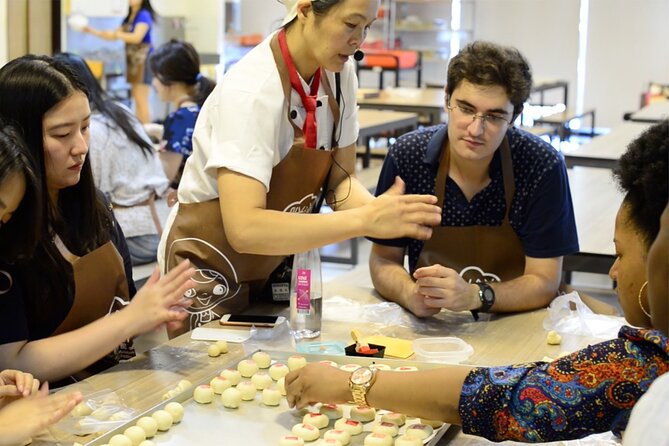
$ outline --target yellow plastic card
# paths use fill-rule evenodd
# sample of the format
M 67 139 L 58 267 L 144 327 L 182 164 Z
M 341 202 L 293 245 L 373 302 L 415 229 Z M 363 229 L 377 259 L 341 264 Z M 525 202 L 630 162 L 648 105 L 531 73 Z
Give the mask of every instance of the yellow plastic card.
M 380 335 L 374 335 L 364 339 L 368 343 L 386 346 L 385 357 L 393 357 L 403 359 L 410 357 L 414 353 L 412 347 L 412 341 L 406 339 L 396 338 Z

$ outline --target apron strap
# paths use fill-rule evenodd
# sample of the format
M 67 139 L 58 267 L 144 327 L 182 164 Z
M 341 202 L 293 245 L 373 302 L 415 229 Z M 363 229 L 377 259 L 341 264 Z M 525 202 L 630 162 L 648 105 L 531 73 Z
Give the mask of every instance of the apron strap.
M 502 173 L 504 188 L 506 208 L 504 218 L 504 222 L 508 222 L 512 200 L 515 193 L 515 179 L 513 173 L 512 161 L 511 156 L 511 152 L 508 140 L 505 136 L 499 148 L 500 152 L 502 167 Z M 435 186 L 435 192 L 438 199 L 437 205 L 443 209 L 446 182 L 450 165 L 450 152 L 448 142 L 449 141 L 445 140 L 442 149 Z

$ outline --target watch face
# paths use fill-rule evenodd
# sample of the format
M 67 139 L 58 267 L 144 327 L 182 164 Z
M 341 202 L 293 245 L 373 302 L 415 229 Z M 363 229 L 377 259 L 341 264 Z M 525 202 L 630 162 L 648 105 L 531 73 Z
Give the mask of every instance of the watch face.
M 489 286 L 484 289 L 483 294 L 484 299 L 488 302 L 492 302 L 493 301 L 495 296 L 494 294 L 494 290 L 490 287 Z
M 355 370 L 352 374 L 350 378 L 351 382 L 357 385 L 368 383 L 372 379 L 373 373 L 371 369 L 367 367 L 362 367 Z

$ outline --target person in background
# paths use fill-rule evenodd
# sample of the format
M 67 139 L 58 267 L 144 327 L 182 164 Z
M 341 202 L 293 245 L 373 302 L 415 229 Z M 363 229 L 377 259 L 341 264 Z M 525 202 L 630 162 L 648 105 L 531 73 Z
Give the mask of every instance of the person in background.
M 39 194 L 38 182 L 25 144 L 17 130 L 0 120 L 0 220 L 2 227 L 0 231 L 0 256 L 2 264 L 10 264 L 22 258 L 30 257 L 33 253 L 40 227 L 40 209 L 37 205 Z M 29 373 L 8 369 L 0 372 L 0 445 L 11 445 L 19 443 L 36 434 L 68 414 L 83 399 L 80 393 L 62 393 L 48 397 L 48 383 L 42 384 Z M 0 294 L 5 295 L 12 285 L 9 274 L 0 267 Z M 13 237 L 13 244 L 6 243 L 7 237 Z
M 197 266 L 201 276 L 189 296 L 194 298 L 189 328 L 249 307 L 252 297 L 259 300 L 264 285 L 273 271 L 288 255 L 363 235 L 385 238 L 408 236 L 419 239 L 429 238 L 432 225 L 439 223 L 439 211 L 431 195 L 404 195 L 401 180 L 386 194 L 375 199 L 355 177 L 355 156 L 358 133 L 355 66 L 351 57 L 363 42 L 370 26 L 376 20 L 379 0 L 289 0 L 282 28 L 255 47 L 228 71 L 204 104 L 196 123 L 193 138 L 193 153 L 187 160 L 178 190 L 178 204 L 173 207 L 159 249 L 159 261 L 164 261 L 165 272 L 187 257 Z M 332 212 L 319 214 L 319 196 L 322 188 Z
M 609 275 L 617 282 L 617 292 L 628 322 L 646 328 L 621 327 L 618 338 L 593 345 L 551 362 L 540 362 L 497 367 L 447 366 L 442 368 L 408 373 L 373 371 L 366 367 L 350 373 L 323 364 L 310 364 L 285 376 L 288 404 L 300 408 L 311 402 L 341 403 L 355 399 L 375 407 L 461 425 L 465 433 L 484 437 L 492 441 L 542 442 L 581 438 L 592 433 L 624 430 L 635 402 L 644 394 L 655 380 L 669 371 L 669 315 L 666 310 L 669 299 L 669 275 L 666 250 L 669 225 L 669 120 L 650 128 L 631 144 L 621 159 L 617 175 L 625 196 L 616 219 L 614 238 L 618 257 Z M 659 227 L 663 211 L 662 232 Z
M 156 14 L 149 0 L 129 0 L 129 11 L 118 30 L 99 30 L 86 26 L 83 31 L 106 40 L 120 40 L 125 43 L 127 80 L 131 87 L 131 92 L 135 107 L 135 113 L 142 123 L 150 123 L 149 92 L 151 81 L 147 63 L 148 57 L 152 49 L 152 30 Z
M 156 139 L 160 140 L 161 156 L 167 174 L 171 181 L 171 187 L 177 190 L 186 160 L 192 152 L 192 139 L 196 121 L 204 102 L 215 86 L 215 82 L 203 75 L 200 71 L 200 58 L 194 47 L 190 43 L 172 40 L 158 47 L 149 60 L 149 65 L 153 75 L 152 85 L 156 90 L 161 100 L 171 103 L 175 110 L 168 115 L 162 126 L 155 124 L 147 124 L 147 128 Z
M 0 116 L 20 129 L 38 178 L 39 193 L 20 199 L 21 188 L 11 188 L 13 200 L 28 208 L 38 208 L 41 214 L 38 222 L 32 221 L 22 230 L 37 226 L 34 254 L 6 264 L 2 269 L 6 287 L 0 303 L 0 368 L 24 370 L 43 380 L 58 380 L 83 370 L 90 374 L 114 364 L 132 353 L 131 344 L 125 341 L 165 324 L 179 326 L 186 315 L 182 307 L 191 303 L 183 300 L 183 294 L 191 285 L 192 270 L 186 261 L 161 279 L 157 268 L 142 290 L 136 293 L 128 254 L 123 234 L 103 194 L 96 190 L 88 157 L 89 131 L 91 113 L 86 88 L 67 66 L 49 57 L 28 55 L 11 61 L 0 69 Z M 16 239 L 5 239 L 4 227 L 0 237 L 11 250 L 19 252 Z
M 130 110 L 110 97 L 99 85 L 85 61 L 79 56 L 68 53 L 57 54 L 54 58 L 70 67 L 84 84 L 87 90 L 92 112 L 90 120 L 90 156 L 93 175 L 97 188 L 103 192 L 112 205 L 115 217 L 123 230 L 133 266 L 155 261 L 162 225 L 156 209 L 155 198 L 163 196 L 168 189 L 169 183 L 158 157 L 143 127 Z
M 456 311 L 471 310 L 476 319 L 479 312 L 511 312 L 531 310 L 547 306 L 558 293 L 561 277 L 563 256 L 579 250 L 573 209 L 565 163 L 560 153 L 544 140 L 513 126 L 513 122 L 521 113 L 531 90 L 532 78 L 529 64 L 517 49 L 477 40 L 465 47 L 449 62 L 445 100 L 449 123 L 419 129 L 398 138 L 385 159 L 376 190 L 377 196 L 392 187 L 397 175 L 405 182 L 407 193 L 438 195 L 443 214 L 440 226 L 434 228 L 432 237 L 426 241 L 413 238 L 382 240 L 374 239 L 369 261 L 371 277 L 375 288 L 383 297 L 398 303 L 419 317 L 431 316 L 445 309 Z M 404 266 L 405 253 L 409 259 L 409 271 Z

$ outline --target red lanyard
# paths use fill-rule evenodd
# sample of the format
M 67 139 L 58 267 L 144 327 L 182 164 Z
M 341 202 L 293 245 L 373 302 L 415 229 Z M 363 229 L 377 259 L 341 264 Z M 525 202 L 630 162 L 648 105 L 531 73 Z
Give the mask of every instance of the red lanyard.
M 317 138 L 317 129 L 315 113 L 317 102 L 317 95 L 320 83 L 321 72 L 320 68 L 315 72 L 310 90 L 310 95 L 307 95 L 304 89 L 287 46 L 284 28 L 279 32 L 278 39 L 282 54 L 288 70 L 292 88 L 296 90 L 299 94 L 303 105 L 307 113 L 303 128 L 305 136 L 305 147 L 315 149 Z

